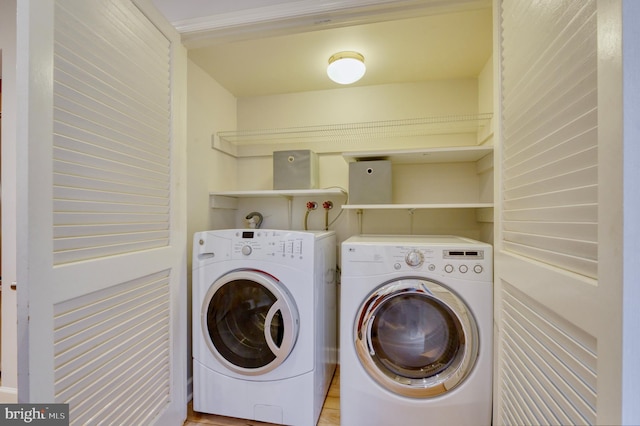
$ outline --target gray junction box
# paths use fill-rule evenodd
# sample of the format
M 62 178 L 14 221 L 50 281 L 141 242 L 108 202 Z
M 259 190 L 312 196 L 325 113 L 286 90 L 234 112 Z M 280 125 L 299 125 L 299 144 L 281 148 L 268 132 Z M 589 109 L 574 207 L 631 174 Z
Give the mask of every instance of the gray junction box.
M 373 160 L 369 161 L 358 161 L 349 163 L 349 204 L 388 204 L 392 203 L 392 184 L 391 161 L 387 160 Z
M 285 151 L 273 151 L 273 189 L 277 190 L 296 189 L 314 189 L 318 188 L 319 177 L 318 166 L 318 158 L 316 153 L 310 150 L 289 150 Z

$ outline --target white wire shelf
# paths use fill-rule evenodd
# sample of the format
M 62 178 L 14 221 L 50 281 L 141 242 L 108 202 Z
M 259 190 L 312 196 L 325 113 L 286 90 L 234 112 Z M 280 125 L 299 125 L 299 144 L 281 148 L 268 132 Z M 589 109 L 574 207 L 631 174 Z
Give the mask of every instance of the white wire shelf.
M 464 133 L 475 133 L 489 124 L 493 114 L 489 113 L 437 116 L 409 119 L 323 125 L 268 129 L 252 130 L 220 131 L 216 134 L 220 140 L 236 145 L 266 143 L 276 141 L 283 143 L 293 143 L 297 141 L 313 141 L 324 140 L 328 141 L 341 140 L 354 140 L 372 138 L 382 138 Z

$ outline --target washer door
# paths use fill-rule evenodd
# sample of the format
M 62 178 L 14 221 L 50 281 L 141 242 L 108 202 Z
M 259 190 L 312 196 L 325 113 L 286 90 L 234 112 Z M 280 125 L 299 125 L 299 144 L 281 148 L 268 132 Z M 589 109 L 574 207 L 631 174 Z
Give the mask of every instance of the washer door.
M 213 354 L 230 370 L 247 375 L 264 374 L 274 369 L 284 362 L 294 348 L 298 333 L 299 319 L 296 307 L 286 288 L 272 276 L 256 270 L 240 270 L 225 275 L 212 284 L 203 301 L 201 315 L 204 338 Z
M 357 314 L 355 328 L 355 340 L 356 352 L 369 375 L 385 388 L 400 395 L 420 398 L 437 396 L 453 389 L 465 379 L 473 367 L 478 353 L 478 332 L 476 324 L 469 310 L 459 297 L 442 285 L 424 279 L 403 279 L 386 283 L 368 297 Z

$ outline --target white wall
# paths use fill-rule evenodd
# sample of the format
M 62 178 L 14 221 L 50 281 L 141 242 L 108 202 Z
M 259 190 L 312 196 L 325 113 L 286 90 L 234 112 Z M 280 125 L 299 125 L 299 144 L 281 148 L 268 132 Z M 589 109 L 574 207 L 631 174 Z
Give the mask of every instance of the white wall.
M 407 84 L 394 84 L 375 86 L 368 86 L 248 98 L 238 99 L 238 125 L 240 129 L 254 129 L 279 128 L 325 124 L 352 123 L 382 120 L 391 120 L 444 115 L 467 114 L 476 113 L 478 106 L 478 84 L 476 79 L 462 79 L 458 80 L 441 80 Z
M 485 65 L 478 78 L 478 113 L 491 112 L 495 115 L 493 97 L 494 99 L 494 70 L 493 63 L 494 59 L 492 55 Z M 492 166 L 479 175 L 479 197 L 482 202 L 494 202 L 494 170 Z M 480 240 L 493 244 L 494 240 L 494 232 L 492 219 L 488 222 L 484 222 L 480 223 Z M 478 143 L 489 145 L 494 145 L 494 125 L 498 120 L 494 117 L 484 133 L 478 135 Z
M 236 162 L 234 158 L 212 149 L 211 144 L 213 134 L 220 129 L 236 128 L 236 99 L 205 72 L 190 60 L 188 66 L 188 103 L 187 107 L 188 133 L 188 191 L 189 215 L 188 234 L 191 239 L 195 232 L 210 229 L 215 225 L 224 225 L 212 223 L 209 205 L 209 192 L 225 190 L 232 188 L 236 185 Z M 191 259 L 187 261 L 190 268 Z
M 187 260 L 188 282 L 187 304 L 188 308 L 188 377 L 192 377 L 191 348 L 191 289 L 192 239 L 194 232 L 217 228 L 233 227 L 233 213 L 225 212 L 218 212 L 217 222 L 213 223 L 212 212 L 209 206 L 209 192 L 222 190 L 235 185 L 236 167 L 236 160 L 211 148 L 211 137 L 218 128 L 236 128 L 236 99 L 206 74 L 201 68 L 189 60 L 188 67 L 187 123 L 187 170 L 188 236 L 188 256 Z
M 493 56 L 488 59 L 488 60 L 478 77 L 478 112 L 493 112 L 493 95 L 494 97 L 493 89 L 494 85 L 493 83 L 494 77 Z
M 478 112 L 478 83 L 476 79 L 444 80 L 417 83 L 359 87 L 238 99 L 238 129 L 262 129 L 283 128 L 407 119 L 435 116 L 474 114 Z M 367 150 L 372 148 L 371 141 L 347 141 L 334 153 L 320 156 L 320 188 L 337 185 L 347 188 L 348 164 L 341 158 L 340 151 Z M 252 158 L 241 158 L 238 164 L 238 189 L 272 189 L 272 160 L 269 155 Z M 461 144 L 457 137 L 453 142 L 449 136 L 441 135 L 437 137 L 423 137 L 419 143 L 423 146 L 436 146 Z M 386 149 L 401 148 L 404 141 L 396 140 L 393 146 L 381 147 Z M 462 144 L 475 144 L 470 139 Z M 282 149 L 292 149 L 283 145 Z
M 640 206 L 640 171 L 638 167 L 640 160 L 640 124 L 638 120 L 640 113 L 640 29 L 637 24 L 640 14 L 640 2 L 629 0 L 625 0 L 622 7 L 623 41 L 623 61 L 624 121 L 624 166 L 624 241 L 623 246 L 624 254 L 623 311 L 622 420 L 623 424 L 640 424 L 640 406 L 637 399 L 640 394 L 640 367 L 637 362 L 640 357 L 640 313 L 637 308 L 637 302 L 640 298 L 640 287 L 638 277 L 640 270 L 636 256 L 640 250 L 640 225 L 637 219 Z
M 0 402 L 15 402 L 17 398 L 17 367 L 16 292 L 9 289 L 11 284 L 16 280 L 16 235 L 15 231 L 16 213 L 11 207 L 16 205 L 15 169 L 16 159 L 16 90 L 15 86 L 16 76 L 15 66 L 16 60 L 16 0 L 0 0 L 0 46 L 2 57 L 2 78 L 3 82 L 2 93 L 2 176 L 2 277 L 3 281 L 2 300 L 2 340 L 1 344 L 2 358 L 2 386 L 0 390 Z

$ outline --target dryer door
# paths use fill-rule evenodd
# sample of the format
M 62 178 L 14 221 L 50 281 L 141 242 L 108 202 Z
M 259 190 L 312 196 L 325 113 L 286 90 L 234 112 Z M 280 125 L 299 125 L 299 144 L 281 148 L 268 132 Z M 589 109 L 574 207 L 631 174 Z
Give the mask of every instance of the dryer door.
M 453 389 L 465 379 L 473 367 L 478 351 L 478 330 L 472 314 L 460 298 L 443 285 L 423 279 L 403 279 L 386 283 L 370 295 L 361 307 L 356 318 L 355 331 L 356 351 L 361 362 L 371 377 L 387 389 L 401 395 L 420 398 L 437 396 Z
M 225 275 L 213 283 L 204 299 L 201 315 L 204 338 L 213 354 L 232 371 L 248 375 L 264 374 L 274 369 L 284 362 L 294 348 L 298 333 L 299 319 L 296 307 L 286 288 L 272 276 L 256 270 L 240 270 Z

